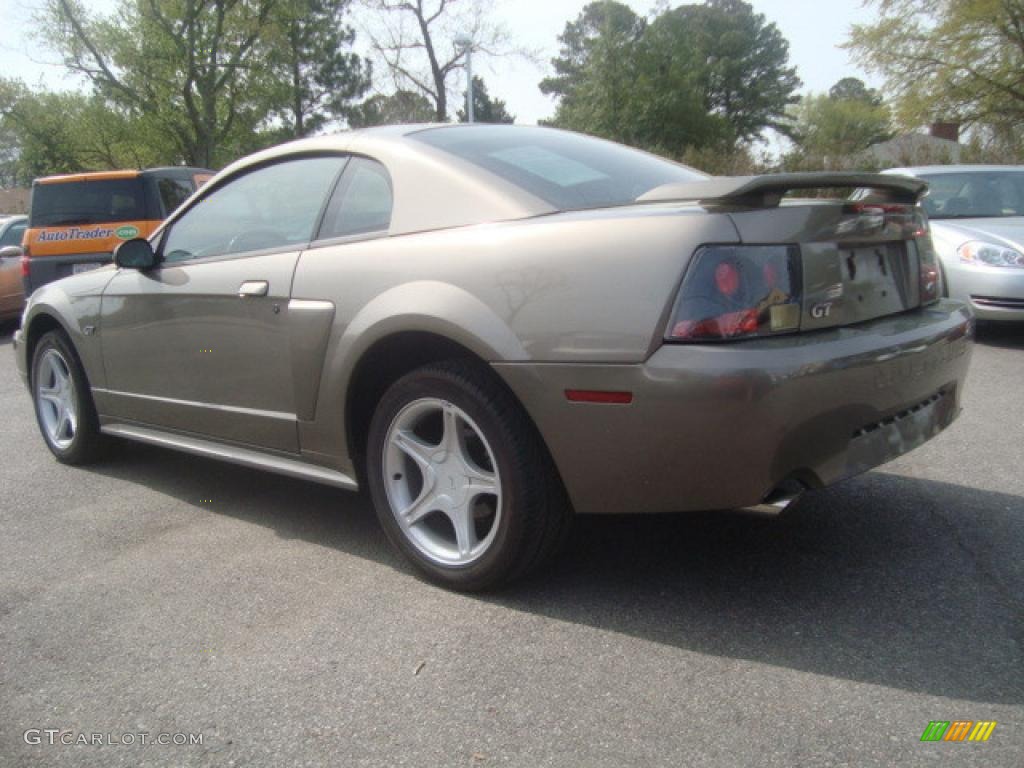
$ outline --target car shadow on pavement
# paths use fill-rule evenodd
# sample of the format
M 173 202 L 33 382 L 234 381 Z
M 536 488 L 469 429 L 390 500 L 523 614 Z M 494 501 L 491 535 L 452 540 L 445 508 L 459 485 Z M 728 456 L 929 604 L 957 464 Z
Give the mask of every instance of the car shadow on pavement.
M 1011 323 L 1003 322 L 978 321 L 976 328 L 976 342 L 988 346 L 1010 349 L 1024 349 L 1024 321 Z
M 990 703 L 1024 702 L 1024 561 L 1024 501 L 1019 497 L 876 472 L 806 496 L 776 519 L 733 513 L 579 518 L 563 556 L 549 570 L 507 591 L 474 597 L 495 605 L 716 656 L 735 658 L 912 691 Z M 143 485 L 198 506 L 200 496 L 215 496 L 217 505 L 203 509 L 272 528 L 281 537 L 303 540 L 374 561 L 409 575 L 409 589 L 437 589 L 414 579 L 408 566 L 391 551 L 365 497 L 143 445 L 121 447 L 117 459 L 90 470 Z

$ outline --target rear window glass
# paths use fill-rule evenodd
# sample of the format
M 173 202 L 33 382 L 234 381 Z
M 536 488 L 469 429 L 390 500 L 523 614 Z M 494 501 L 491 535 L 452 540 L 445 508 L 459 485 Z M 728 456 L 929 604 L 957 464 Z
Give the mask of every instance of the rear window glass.
M 37 184 L 33 187 L 30 211 L 30 227 L 79 225 L 141 220 L 146 219 L 145 196 L 141 178 L 131 178 Z
M 648 191 L 668 183 L 697 181 L 708 177 L 700 172 L 658 157 L 610 142 L 573 133 L 541 128 L 489 126 L 468 126 L 443 129 L 429 129 L 413 134 L 414 138 L 487 170 L 562 210 L 612 206 L 630 203 Z

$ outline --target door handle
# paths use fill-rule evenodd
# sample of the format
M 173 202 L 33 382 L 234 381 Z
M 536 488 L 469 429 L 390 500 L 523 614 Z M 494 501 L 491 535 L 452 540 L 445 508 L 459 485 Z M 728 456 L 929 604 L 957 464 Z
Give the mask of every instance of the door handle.
M 266 296 L 269 289 L 269 285 L 267 281 L 244 281 L 238 289 L 238 295 L 241 297 L 251 297 Z

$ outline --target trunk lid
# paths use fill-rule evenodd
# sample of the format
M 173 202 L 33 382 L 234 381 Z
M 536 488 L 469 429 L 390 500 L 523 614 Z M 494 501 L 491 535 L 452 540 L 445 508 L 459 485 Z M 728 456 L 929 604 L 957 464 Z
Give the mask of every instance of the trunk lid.
M 729 213 L 744 245 L 789 245 L 799 248 L 803 284 L 799 330 L 813 330 L 862 322 L 916 308 L 939 297 L 939 276 L 925 215 L 918 203 L 928 185 L 919 179 L 889 175 L 850 173 L 808 173 L 739 177 L 719 177 L 705 181 L 661 186 L 640 197 L 638 202 L 694 201 L 709 209 Z M 786 199 L 786 195 L 796 190 L 854 191 L 847 199 Z
M 838 202 L 792 201 L 770 210 L 733 212 L 731 216 L 744 243 L 789 243 L 799 246 L 803 281 L 801 330 L 811 330 L 858 323 L 916 308 L 922 304 L 922 267 L 935 262 L 923 212 L 915 206 L 900 204 L 875 205 L 857 202 Z

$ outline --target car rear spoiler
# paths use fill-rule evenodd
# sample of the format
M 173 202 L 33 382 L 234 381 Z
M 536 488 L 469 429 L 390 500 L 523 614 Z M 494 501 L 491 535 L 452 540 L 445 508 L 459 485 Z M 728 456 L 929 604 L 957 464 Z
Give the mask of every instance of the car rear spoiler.
M 871 194 L 860 197 L 870 202 L 916 204 L 928 187 L 927 183 L 921 180 L 903 176 L 865 173 L 816 172 L 812 173 L 788 173 L 740 177 L 713 177 L 700 181 L 664 184 L 649 191 L 636 199 L 640 203 L 651 202 L 692 201 L 706 205 L 751 208 L 764 208 L 777 207 L 786 193 L 799 190 L 846 189 L 871 190 Z

